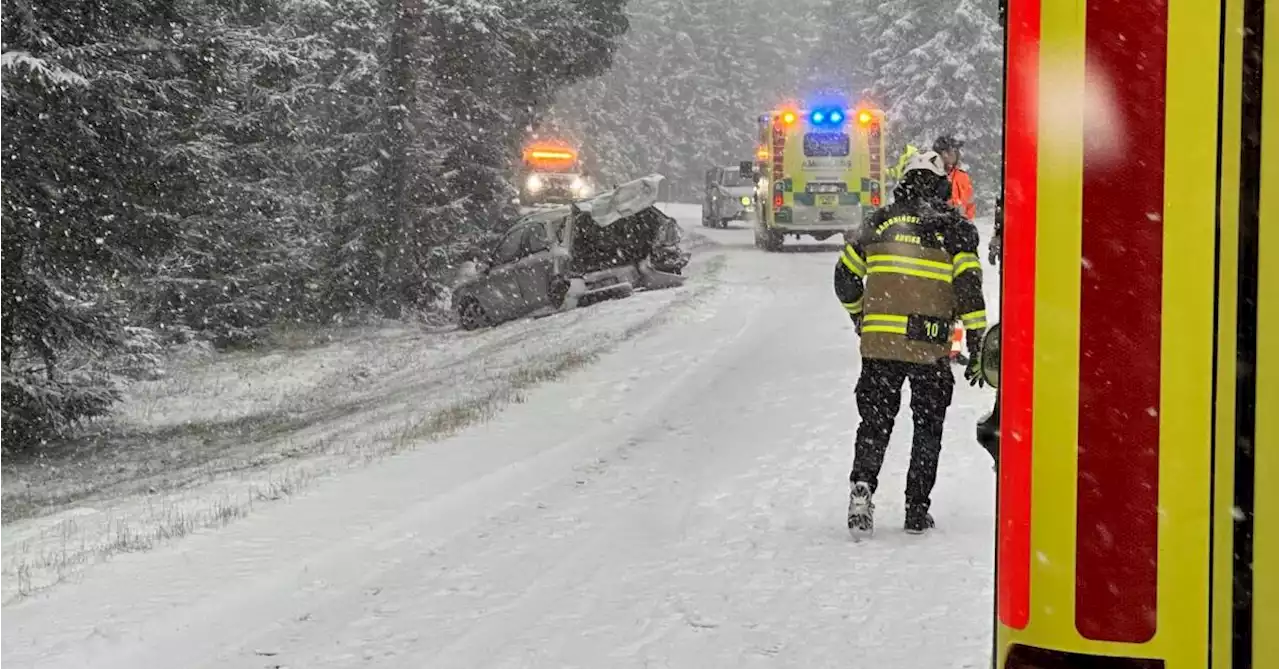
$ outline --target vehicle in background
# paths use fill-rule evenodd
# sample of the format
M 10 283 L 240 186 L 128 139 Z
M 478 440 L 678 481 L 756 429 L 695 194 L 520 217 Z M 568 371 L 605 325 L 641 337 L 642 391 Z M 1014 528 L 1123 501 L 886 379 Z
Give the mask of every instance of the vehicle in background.
M 638 290 L 657 289 L 681 285 L 685 279 L 681 274 L 691 255 L 681 247 L 681 232 L 676 220 L 656 208 L 662 176 L 656 174 L 627 183 L 582 202 L 531 213 L 519 218 L 475 272 L 462 280 L 453 292 L 453 305 L 464 330 L 488 326 L 529 315 L 544 315 L 609 299 L 626 297 Z
M 780 250 L 785 237 L 807 235 L 821 241 L 840 232 L 848 238 L 860 228 L 864 216 L 882 204 L 885 162 L 882 111 L 866 105 L 850 110 L 838 104 L 824 104 L 807 108 L 785 107 L 768 112 L 758 118 L 759 141 L 753 175 L 756 185 L 757 218 L 755 226 L 755 246 L 770 251 Z M 745 162 L 741 167 L 744 174 L 753 166 Z
M 755 183 L 750 173 L 743 174 L 738 165 L 729 167 L 715 167 L 707 170 L 702 211 L 702 226 L 726 228 L 728 222 L 734 220 L 746 220 L 755 207 Z
M 519 194 L 519 204 L 523 207 L 564 204 L 589 197 L 594 193 L 594 184 L 585 171 L 577 151 L 569 142 L 559 139 L 538 139 L 527 144 L 522 153 L 522 163 L 517 175 Z

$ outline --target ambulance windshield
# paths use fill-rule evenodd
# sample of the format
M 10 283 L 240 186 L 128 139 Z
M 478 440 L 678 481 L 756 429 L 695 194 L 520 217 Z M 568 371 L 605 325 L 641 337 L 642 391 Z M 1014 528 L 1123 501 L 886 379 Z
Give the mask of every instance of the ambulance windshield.
M 807 133 L 804 137 L 804 144 L 803 149 L 805 157 L 844 157 L 849 155 L 850 147 L 850 137 L 844 133 L 824 132 L 822 133 Z

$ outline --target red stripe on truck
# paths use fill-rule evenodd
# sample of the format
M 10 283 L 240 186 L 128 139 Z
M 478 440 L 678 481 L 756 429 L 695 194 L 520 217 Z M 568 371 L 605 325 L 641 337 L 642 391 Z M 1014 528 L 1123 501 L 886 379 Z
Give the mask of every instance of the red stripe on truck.
M 1076 629 L 1087 639 L 1135 643 L 1149 641 L 1156 633 L 1162 270 L 1165 139 L 1165 90 L 1167 39 L 1167 0 L 1148 0 L 1138 3 L 1109 0 L 1088 0 L 1085 25 L 1086 84 L 1083 178 L 1076 573 Z
M 997 611 L 1000 621 L 1009 628 L 1025 629 L 1030 614 L 1030 540 L 1035 308 L 1038 77 L 1040 50 L 1040 0 L 1010 0 L 1008 7 L 1006 121 L 1004 260 L 1002 295 L 1000 419 L 1001 428 L 998 515 Z

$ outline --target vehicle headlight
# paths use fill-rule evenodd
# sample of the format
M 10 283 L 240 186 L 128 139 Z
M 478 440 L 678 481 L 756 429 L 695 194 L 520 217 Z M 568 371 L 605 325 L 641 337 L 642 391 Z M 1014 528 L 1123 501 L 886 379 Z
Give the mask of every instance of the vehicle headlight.
M 533 174 L 526 179 L 525 186 L 529 192 L 538 192 L 543 188 L 544 184 L 541 178 L 537 175 Z
M 585 180 L 580 177 L 574 177 L 570 185 L 571 191 L 580 197 L 584 197 L 590 194 L 591 188 L 589 184 Z
M 745 208 L 751 205 L 751 196 L 741 196 L 741 203 Z

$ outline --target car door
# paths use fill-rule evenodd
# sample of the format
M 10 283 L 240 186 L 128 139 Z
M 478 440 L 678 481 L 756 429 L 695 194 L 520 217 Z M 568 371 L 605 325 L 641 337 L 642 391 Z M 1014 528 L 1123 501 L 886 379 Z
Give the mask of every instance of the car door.
M 519 279 L 521 269 L 518 263 L 523 249 L 524 239 L 528 232 L 528 225 L 518 225 L 510 230 L 497 247 L 491 259 L 491 264 L 485 273 L 483 306 L 490 316 L 500 321 L 516 318 L 524 312 L 524 298 Z
M 527 232 L 523 239 L 520 258 L 514 264 L 519 268 L 516 273 L 523 299 L 525 313 L 547 306 L 559 307 L 552 297 L 553 280 L 556 274 L 556 257 L 552 240 L 548 232 L 549 224 L 554 230 L 563 224 L 563 216 L 552 219 L 541 219 L 529 225 Z

